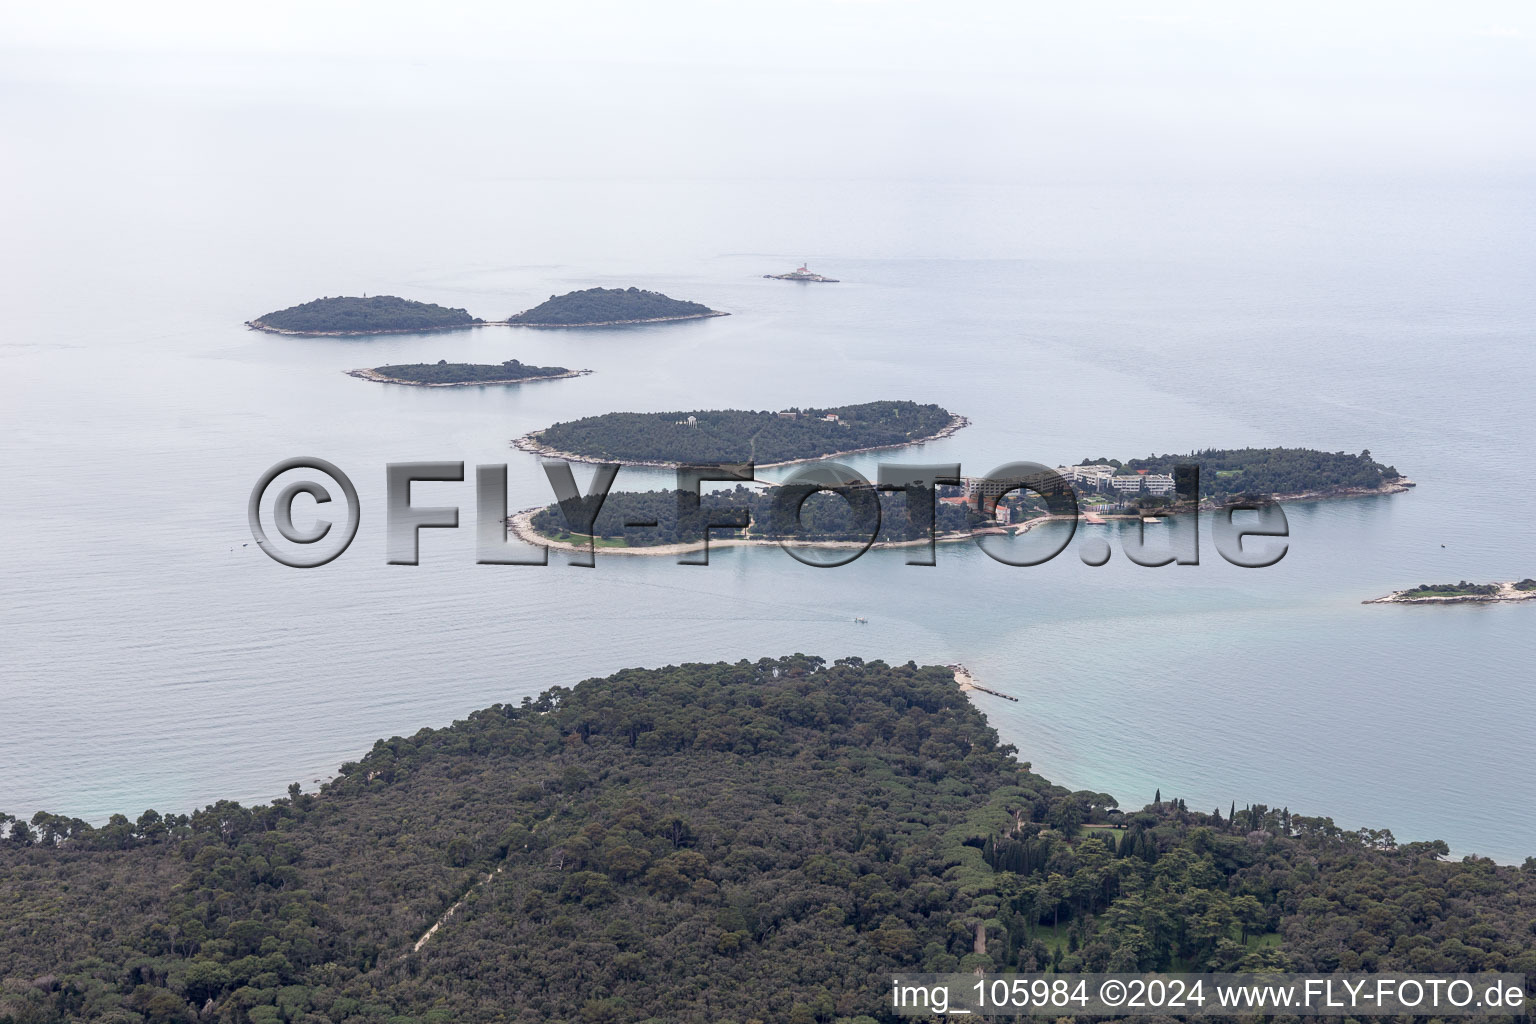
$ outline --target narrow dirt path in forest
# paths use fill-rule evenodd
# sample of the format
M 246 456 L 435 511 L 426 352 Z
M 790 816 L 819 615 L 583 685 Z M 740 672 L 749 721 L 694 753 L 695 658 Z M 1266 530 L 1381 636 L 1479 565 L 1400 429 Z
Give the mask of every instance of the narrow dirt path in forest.
M 412 954 L 420 952 L 433 937 L 452 917 L 464 904 L 474 892 L 487 884 L 504 871 L 507 861 L 515 851 L 508 849 L 502 858 L 501 862 L 479 882 L 471 886 L 460 899 L 455 902 L 419 937 L 408 952 L 400 954 L 395 960 L 403 960 Z M 547 817 L 533 825 L 529 830 L 530 836 L 556 816 L 554 812 Z
M 440 929 L 468 899 L 470 895 L 490 881 L 504 870 L 504 861 L 478 883 L 470 888 L 462 897 L 446 910 L 444 914 L 415 942 L 410 953 L 418 953 Z M 411 954 L 401 954 L 401 959 Z

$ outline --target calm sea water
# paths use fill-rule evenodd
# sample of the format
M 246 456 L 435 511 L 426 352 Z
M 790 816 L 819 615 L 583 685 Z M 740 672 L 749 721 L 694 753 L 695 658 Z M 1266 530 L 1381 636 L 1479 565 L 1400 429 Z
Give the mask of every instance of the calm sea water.
M 85 816 L 191 809 L 219 797 L 266 800 L 296 779 L 308 786 L 382 737 L 449 722 L 473 709 L 627 667 L 803 652 L 924 663 L 964 661 L 983 682 L 1022 699 L 976 698 L 1003 736 L 1050 779 L 1140 805 L 1158 788 L 1203 809 L 1257 801 L 1516 861 L 1536 852 L 1536 820 L 1518 811 L 1534 788 L 1536 606 L 1365 607 L 1360 600 L 1418 582 L 1536 576 L 1523 480 L 1536 436 L 1532 192 L 1510 182 L 1362 179 L 1340 184 L 1106 184 L 627 178 L 596 166 L 581 180 L 519 177 L 515 148 L 393 160 L 320 144 L 305 158 L 198 148 L 198 132 L 230 133 L 223 120 L 131 140 L 106 110 L 81 113 L 82 139 L 23 149 L 0 170 L 10 196 L 0 287 L 1 545 L 0 809 Z M 1071 550 L 1043 568 L 1007 568 L 966 545 L 941 548 L 936 568 L 907 567 L 902 552 L 875 552 L 839 570 L 809 569 L 776 549 L 718 550 L 707 569 L 656 559 L 600 558 L 596 570 L 475 566 L 471 484 L 418 486 L 418 501 L 460 504 L 466 529 L 424 533 L 420 567 L 384 565 L 383 465 L 412 458 L 507 463 L 515 508 L 548 500 L 542 472 L 508 440 L 556 420 L 606 411 L 835 404 L 886 398 L 939 402 L 973 420 L 956 437 L 886 459 L 960 462 L 971 473 L 1005 463 L 1270 444 L 1372 452 L 1418 481 L 1415 493 L 1290 509 L 1291 554 L 1271 570 L 1239 570 L 1219 560 L 1207 537 L 1200 567 L 1137 568 L 1122 556 L 1090 569 Z M 242 320 L 319 294 L 396 293 L 499 317 L 572 287 L 632 284 L 702 301 L 735 315 L 696 323 L 600 332 L 473 332 L 357 340 L 280 338 L 247 331 Z M 362 491 L 363 527 L 350 552 L 322 570 L 288 570 L 248 545 L 246 493 L 272 462 L 307 453 L 340 464 Z M 579 379 L 511 388 L 427 390 L 371 385 L 341 371 L 390 361 L 511 359 L 594 369 Z M 806 287 L 761 279 L 805 260 L 843 283 Z M 619 486 L 660 486 L 667 477 L 626 469 Z

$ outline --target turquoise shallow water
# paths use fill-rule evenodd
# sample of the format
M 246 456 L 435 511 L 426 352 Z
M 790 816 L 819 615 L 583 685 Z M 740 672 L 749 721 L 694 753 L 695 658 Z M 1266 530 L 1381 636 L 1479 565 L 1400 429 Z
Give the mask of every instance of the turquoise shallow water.
M 14 247 L 0 271 L 7 328 L 0 343 L 3 707 L 0 807 L 102 818 L 115 811 L 184 810 L 216 798 L 268 799 L 295 778 L 309 784 L 375 740 L 622 667 L 804 653 L 965 664 L 1020 703 L 977 698 L 1001 733 L 1051 779 L 1141 804 L 1158 788 L 1202 808 L 1259 801 L 1516 861 L 1536 851 L 1536 821 L 1511 811 L 1536 784 L 1529 757 L 1536 607 L 1362 607 L 1360 600 L 1417 582 L 1536 575 L 1536 547 L 1517 483 L 1535 438 L 1531 193 L 1495 181 L 1098 185 L 743 180 L 521 179 L 481 160 L 387 167 L 203 157 L 187 146 L 102 168 L 77 161 L 16 160 L 4 173 L 32 202 L 9 212 Z M 969 429 L 917 451 L 849 460 L 870 476 L 879 460 L 958 461 L 971 473 L 1021 458 L 1045 462 L 1251 444 L 1371 451 L 1420 482 L 1405 496 L 1291 507 L 1291 553 L 1274 569 L 1241 571 L 1220 561 L 1207 537 L 1201 566 L 1143 569 L 1116 557 L 1090 569 L 1070 551 L 1043 568 L 1006 568 L 968 546 L 942 547 L 935 568 L 906 567 L 902 552 L 875 552 L 839 570 L 808 569 L 777 550 L 721 550 L 703 570 L 660 559 L 600 558 L 595 570 L 475 566 L 470 483 L 419 486 L 419 501 L 460 504 L 466 528 L 425 534 L 420 567 L 384 565 L 383 466 L 393 460 L 508 462 L 514 508 L 547 500 L 542 472 L 508 440 L 552 421 L 602 411 L 838 404 L 879 398 L 935 401 L 972 418 Z M 246 331 L 244 319 L 322 293 L 399 293 L 499 317 L 559 291 L 596 284 L 649 286 L 733 312 L 727 318 L 614 332 L 468 332 L 358 340 L 281 338 Z M 286 570 L 246 545 L 245 496 L 267 465 L 304 453 L 335 461 L 357 481 L 365 515 L 353 549 L 320 571 Z M 344 376 L 350 367 L 442 358 L 495 361 L 511 357 L 596 370 L 579 379 L 504 389 L 393 389 Z M 760 278 L 807 260 L 842 284 L 803 287 Z M 666 475 L 626 469 L 619 486 L 664 486 Z

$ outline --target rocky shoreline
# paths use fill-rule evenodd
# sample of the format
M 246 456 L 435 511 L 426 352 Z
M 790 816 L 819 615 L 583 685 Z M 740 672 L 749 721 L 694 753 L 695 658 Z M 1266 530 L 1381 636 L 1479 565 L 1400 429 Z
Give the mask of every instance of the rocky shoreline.
M 1399 477 L 1395 480 L 1376 488 L 1344 488 L 1321 491 L 1304 492 L 1272 496 L 1272 501 L 1294 503 L 1387 495 L 1405 492 L 1417 486 L 1414 481 L 1406 477 Z M 1222 507 L 1219 505 L 1213 505 L 1209 507 Z
M 1494 594 L 1471 594 L 1438 596 L 1432 595 L 1414 596 L 1417 592 L 1413 590 L 1396 591 L 1382 597 L 1365 600 L 1361 604 L 1442 604 L 1515 602 L 1536 600 L 1536 590 L 1519 591 L 1515 589 L 1516 581 L 1500 581 L 1493 584 L 1500 589 Z
M 568 371 L 560 374 L 542 375 L 508 379 L 442 382 L 429 382 L 408 380 L 386 376 L 371 368 L 362 368 L 342 372 L 347 375 L 375 382 L 407 386 L 428 387 L 448 387 L 493 386 L 570 378 L 591 374 L 593 370 L 585 369 Z
M 729 312 L 711 310 L 707 312 L 667 317 L 602 321 L 568 324 L 515 322 L 510 320 L 492 321 L 479 320 L 467 323 L 422 327 L 319 331 L 296 330 L 278 327 L 257 319 L 244 322 L 248 328 L 274 334 L 301 337 L 351 337 L 448 331 L 494 326 L 504 326 L 547 329 L 603 327 L 659 323 L 729 316 Z
M 563 323 L 535 323 L 515 321 L 503 321 L 507 326 L 547 329 L 602 327 L 671 322 L 729 316 L 729 312 L 711 310 L 707 312 L 665 317 L 588 322 L 567 324 Z
M 1277 504 L 1302 503 L 1381 496 L 1405 492 L 1415 487 L 1415 482 L 1402 476 L 1392 483 L 1376 488 L 1345 488 L 1266 496 L 1266 500 Z M 1193 511 L 1216 511 L 1236 502 L 1229 500 L 1204 499 L 1193 509 L 1186 504 L 1182 504 L 1147 510 L 1147 518 L 1159 518 L 1186 515 Z M 1106 522 L 1115 521 L 1134 521 L 1142 516 L 1125 512 L 1099 513 L 1089 506 L 1079 505 L 1079 515 L 1093 515 Z
M 387 328 L 364 330 L 336 331 L 309 331 L 295 330 L 277 327 L 257 319 L 245 322 L 245 326 L 251 329 L 281 335 L 301 337 L 352 337 L 397 334 L 408 334 L 470 329 L 488 326 L 508 326 L 508 321 L 477 321 L 466 323 L 424 327 L 398 328 Z
M 837 452 L 805 458 L 757 464 L 756 469 L 767 469 L 839 458 L 857 454 L 915 446 L 948 437 L 971 423 L 967 417 L 955 415 L 945 427 L 931 435 L 894 444 L 868 447 Z M 520 450 L 543 457 L 587 464 L 605 464 L 616 460 L 567 453 L 541 443 L 536 439 L 542 431 L 535 431 L 512 440 L 511 445 Z M 671 469 L 687 464 L 673 461 L 619 460 L 625 466 Z

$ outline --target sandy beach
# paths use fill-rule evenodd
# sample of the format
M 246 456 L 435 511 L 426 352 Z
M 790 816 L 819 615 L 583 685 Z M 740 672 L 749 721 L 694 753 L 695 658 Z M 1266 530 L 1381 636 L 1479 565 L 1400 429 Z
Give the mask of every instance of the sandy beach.
M 970 691 L 978 689 L 975 679 L 964 665 L 958 663 L 948 667 L 953 668 L 955 681 L 962 691 Z

